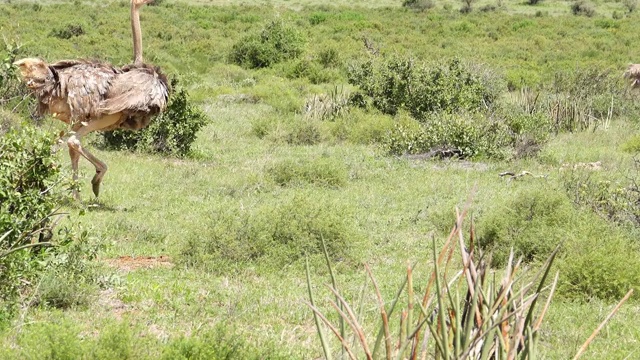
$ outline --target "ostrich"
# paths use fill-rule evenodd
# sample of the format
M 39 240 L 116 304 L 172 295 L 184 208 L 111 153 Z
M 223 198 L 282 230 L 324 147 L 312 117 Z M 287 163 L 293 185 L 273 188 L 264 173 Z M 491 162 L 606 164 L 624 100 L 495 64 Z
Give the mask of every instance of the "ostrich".
M 169 93 L 169 85 L 166 77 L 159 68 L 143 63 L 139 8 L 154 0 L 131 0 L 131 23 L 133 35 L 134 62 L 119 69 L 105 62 L 82 60 L 65 60 L 50 64 L 38 58 L 25 58 L 15 62 L 27 87 L 33 91 L 38 102 L 38 113 L 43 114 L 48 113 L 71 126 L 71 134 L 67 140 L 72 167 L 73 181 L 78 179 L 78 163 L 81 155 L 94 165 L 96 173 L 91 181 L 93 193 L 98 197 L 101 182 L 107 170 L 107 165 L 82 146 L 81 140 L 84 135 L 94 131 L 108 131 L 116 129 L 138 130 L 144 128 L 154 116 L 165 110 Z M 74 189 L 73 194 L 76 199 L 81 200 L 78 192 Z
M 640 64 L 630 64 L 624 74 L 624 77 L 632 79 L 631 80 L 631 84 L 630 84 L 632 89 L 635 88 L 640 87 Z

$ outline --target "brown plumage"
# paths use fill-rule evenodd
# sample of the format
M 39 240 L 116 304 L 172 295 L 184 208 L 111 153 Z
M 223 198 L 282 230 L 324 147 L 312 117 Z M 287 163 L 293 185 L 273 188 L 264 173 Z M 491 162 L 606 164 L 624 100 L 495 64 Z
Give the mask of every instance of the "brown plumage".
M 98 196 L 101 181 L 107 169 L 107 165 L 81 146 L 81 137 L 93 131 L 107 131 L 117 129 L 139 130 L 147 126 L 153 117 L 166 109 L 169 92 L 169 84 L 166 77 L 157 67 L 143 63 L 142 58 L 141 32 L 139 18 L 139 8 L 153 0 L 131 0 L 131 20 L 134 49 L 134 63 L 118 69 L 107 62 L 84 60 L 65 60 L 50 64 L 39 58 L 27 58 L 16 61 L 14 65 L 18 66 L 24 82 L 34 93 L 38 101 L 38 109 L 41 114 L 49 113 L 53 116 L 71 125 L 72 132 L 67 142 L 72 163 L 73 179 L 77 179 L 79 157 L 83 156 L 95 166 L 96 174 L 92 180 L 94 194 Z M 74 196 L 79 199 L 78 193 L 74 190 Z
M 640 64 L 630 64 L 624 74 L 625 77 L 631 79 L 631 88 L 635 88 L 640 87 Z

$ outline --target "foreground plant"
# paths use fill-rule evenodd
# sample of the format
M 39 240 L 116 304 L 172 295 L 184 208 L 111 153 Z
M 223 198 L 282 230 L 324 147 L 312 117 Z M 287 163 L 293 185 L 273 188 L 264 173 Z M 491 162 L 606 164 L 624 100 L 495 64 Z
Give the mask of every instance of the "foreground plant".
M 558 272 L 550 286 L 545 286 L 552 265 L 560 247 L 556 248 L 536 274 L 530 275 L 521 267 L 521 259 L 514 261 L 513 250 L 500 278 L 488 266 L 482 254 L 476 256 L 474 225 L 471 226 L 467 245 L 461 227 L 467 210 L 457 214 L 457 221 L 440 252 L 436 252 L 435 239 L 433 239 L 433 269 L 421 301 L 414 301 L 412 266 L 407 267 L 407 275 L 391 305 L 386 307 L 374 277 L 369 268 L 365 265 L 376 294 L 381 317 L 381 324 L 373 341 L 367 337 L 358 314 L 337 290 L 329 261 L 327 261 L 332 279 L 331 291 L 337 300 L 329 302 L 338 313 L 340 324 L 347 324 L 353 333 L 353 345 L 348 341 L 344 326 L 337 327 L 331 323 L 315 304 L 307 267 L 307 278 L 310 300 L 307 304 L 313 311 L 318 333 L 327 359 L 332 357 L 321 322 L 325 324 L 340 341 L 343 355 L 352 359 L 361 358 L 361 353 L 368 359 L 381 358 L 381 343 L 384 343 L 384 359 L 426 359 L 427 355 L 436 359 L 538 359 L 538 347 L 539 331 L 557 285 Z M 406 287 L 407 307 L 401 311 L 397 338 L 393 339 L 390 324 L 391 317 Z M 578 358 L 608 320 L 631 295 L 631 290 L 580 349 L 574 359 Z M 458 246 L 461 262 L 452 262 L 454 252 Z M 546 302 L 539 312 L 535 307 L 543 298 L 546 293 Z M 459 267 L 453 276 L 448 276 L 453 266 Z M 360 352 L 354 348 L 356 340 L 360 345 Z

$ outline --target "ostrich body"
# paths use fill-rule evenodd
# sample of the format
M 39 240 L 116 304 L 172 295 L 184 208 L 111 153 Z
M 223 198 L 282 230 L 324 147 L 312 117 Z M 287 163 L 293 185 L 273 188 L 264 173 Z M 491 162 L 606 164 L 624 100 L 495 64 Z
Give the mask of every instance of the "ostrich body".
M 134 49 L 134 63 L 118 69 L 105 62 L 82 60 L 65 60 L 50 64 L 38 58 L 25 58 L 15 62 L 27 87 L 33 91 L 38 103 L 38 113 L 43 114 L 48 113 L 71 126 L 71 135 L 67 140 L 72 166 L 74 182 L 78 177 L 78 163 L 81 155 L 94 165 L 96 173 L 91 182 L 94 195 L 98 197 L 101 182 L 107 170 L 107 165 L 92 154 L 81 145 L 81 138 L 92 131 L 108 131 L 118 129 L 138 130 L 146 127 L 154 116 L 165 110 L 168 98 L 169 88 L 166 76 L 156 67 L 143 63 L 142 56 L 141 31 L 139 17 L 139 8 L 153 0 L 131 0 L 131 20 Z M 74 197 L 79 200 L 79 193 L 74 189 Z

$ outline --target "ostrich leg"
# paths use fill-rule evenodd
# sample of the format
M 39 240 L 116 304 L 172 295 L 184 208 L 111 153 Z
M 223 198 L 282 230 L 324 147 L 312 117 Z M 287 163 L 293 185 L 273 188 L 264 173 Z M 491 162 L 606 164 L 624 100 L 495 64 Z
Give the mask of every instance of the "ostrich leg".
M 72 163 L 73 177 L 74 181 L 78 176 L 78 165 L 79 155 L 81 155 L 94 165 L 96 169 L 96 173 L 91 182 L 92 184 L 92 190 L 96 197 L 99 195 L 100 185 L 103 178 L 107 170 L 107 165 L 92 154 L 81 145 L 81 138 L 85 135 L 91 132 L 109 127 L 120 120 L 121 114 L 119 114 L 108 115 L 85 124 L 80 124 L 72 135 L 68 138 L 67 142 Z M 79 200 L 79 194 L 74 190 L 74 196 Z

